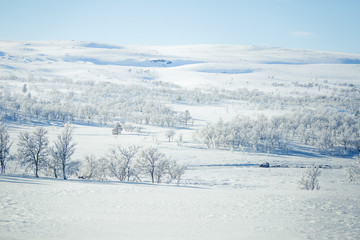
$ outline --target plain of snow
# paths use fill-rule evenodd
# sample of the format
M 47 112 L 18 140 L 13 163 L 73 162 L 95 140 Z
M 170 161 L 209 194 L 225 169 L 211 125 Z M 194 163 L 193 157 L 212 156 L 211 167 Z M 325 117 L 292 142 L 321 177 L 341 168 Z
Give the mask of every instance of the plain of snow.
M 359 200 L 360 194 L 358 186 L 342 182 L 343 170 L 333 169 L 323 170 L 320 180 L 321 191 L 302 191 L 297 188 L 297 183 L 301 169 L 220 168 L 191 169 L 184 177 L 185 184 L 180 186 L 71 180 L 67 181 L 41 178 L 26 177 L 10 175 L 0 176 L 1 196 L 2 202 L 0 206 L 0 239 L 158 239 L 357 239 L 360 234 L 360 228 L 358 221 L 360 214 Z
M 110 181 L 59 180 L 43 177 L 39 179 L 14 173 L 16 165 L 8 165 L 8 175 L 0 175 L 0 239 L 206 239 L 360 239 L 360 196 L 359 185 L 347 183 L 343 167 L 350 164 L 350 159 L 307 154 L 301 155 L 282 155 L 209 149 L 201 144 L 194 143 L 192 139 L 193 132 L 208 122 L 215 122 L 221 117 L 225 122 L 236 116 L 254 116 L 261 113 L 270 116 L 283 113 L 275 111 L 255 109 L 235 101 L 210 105 L 194 105 L 170 104 L 177 111 L 189 110 L 195 121 L 194 125 L 176 129 L 177 134 L 183 133 L 185 143 L 180 147 L 174 142 L 168 142 L 164 134 L 165 128 L 143 126 L 141 133 L 124 133 L 119 136 L 112 136 L 110 127 L 74 125 L 74 139 L 77 144 L 77 150 L 73 158 L 79 160 L 88 154 L 104 156 L 114 144 L 149 146 L 156 146 L 164 153 L 189 167 L 179 186 L 169 184 L 125 183 Z M 228 89 L 247 88 L 281 95 L 302 94 L 323 94 L 331 91 L 295 87 L 292 83 L 319 83 L 333 86 L 343 84 L 358 84 L 360 79 L 359 55 L 253 46 L 204 45 L 163 47 L 143 46 L 118 46 L 89 42 L 65 41 L 43 42 L 22 42 L 2 41 L 0 45 L 0 83 L 9 91 L 19 91 L 25 82 L 2 79 L 10 75 L 26 78 L 33 76 L 51 79 L 64 78 L 76 81 L 99 81 L 123 84 L 151 85 L 153 80 L 174 84 L 187 89 L 202 88 Z M 299 189 L 298 183 L 304 166 L 311 166 L 316 163 L 332 165 L 333 169 L 323 169 L 319 180 L 321 189 L 317 191 L 304 191 Z M 36 125 L 8 122 L 8 127 L 11 138 L 14 142 L 12 151 L 16 152 L 17 136 L 22 130 L 31 131 Z M 46 126 L 51 141 L 62 129 L 55 124 Z M 272 164 L 288 165 L 290 167 L 265 169 L 256 167 L 266 161 Z M 41 91 L 49 90 L 46 84 L 37 83 L 29 86 Z M 279 87 L 273 83 L 286 86 Z

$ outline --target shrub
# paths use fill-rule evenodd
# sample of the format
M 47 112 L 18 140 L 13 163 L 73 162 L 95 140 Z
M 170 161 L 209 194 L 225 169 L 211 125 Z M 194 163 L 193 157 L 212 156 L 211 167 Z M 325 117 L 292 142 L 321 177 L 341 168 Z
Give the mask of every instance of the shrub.
M 348 180 L 351 182 L 360 182 L 360 159 L 357 159 L 352 165 L 345 169 L 347 176 Z
M 302 174 L 301 178 L 299 182 L 300 188 L 307 190 L 320 190 L 318 178 L 320 176 L 321 172 L 318 165 L 314 166 L 316 167 L 311 168 L 307 168 Z

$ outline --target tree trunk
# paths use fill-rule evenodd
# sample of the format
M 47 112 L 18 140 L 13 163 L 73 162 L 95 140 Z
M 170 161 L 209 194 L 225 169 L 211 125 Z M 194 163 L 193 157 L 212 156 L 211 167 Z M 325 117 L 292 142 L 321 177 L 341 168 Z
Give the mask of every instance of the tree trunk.
M 62 168 L 63 166 L 63 174 L 64 180 L 67 180 L 65 166 L 65 164 L 63 164 Z
M 1 174 L 4 174 L 5 172 L 5 160 L 3 154 L 2 155 L 3 151 L 1 149 L 0 152 L 0 156 L 1 170 Z
M 127 173 L 127 180 L 129 183 L 130 179 L 130 168 L 126 169 L 128 170 Z
M 1 161 L 1 174 L 5 174 L 5 165 L 3 161 Z
M 151 171 L 152 184 L 153 182 L 154 184 L 154 171 Z
M 56 168 L 54 167 L 53 171 L 54 169 L 54 177 L 57 178 L 58 178 Z
M 35 166 L 35 174 L 36 178 L 40 177 L 38 175 L 38 163 L 36 163 Z

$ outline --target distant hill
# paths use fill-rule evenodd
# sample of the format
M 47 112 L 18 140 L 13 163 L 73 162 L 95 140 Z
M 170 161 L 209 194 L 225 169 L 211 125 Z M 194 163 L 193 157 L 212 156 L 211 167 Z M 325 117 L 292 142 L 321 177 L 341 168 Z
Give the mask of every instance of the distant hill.
M 236 88 L 240 87 L 257 88 L 268 87 L 275 83 L 292 81 L 301 82 L 330 81 L 352 83 L 357 83 L 360 79 L 360 55 L 296 49 L 287 49 L 271 47 L 231 45 L 201 45 L 179 46 L 118 46 L 102 43 L 75 41 L 39 41 L 35 42 L 23 41 L 0 41 L 0 76 L 14 75 L 28 77 L 29 74 L 46 77 L 63 77 L 75 80 L 118 81 L 132 81 L 140 79 L 162 81 L 189 87 L 197 87 Z

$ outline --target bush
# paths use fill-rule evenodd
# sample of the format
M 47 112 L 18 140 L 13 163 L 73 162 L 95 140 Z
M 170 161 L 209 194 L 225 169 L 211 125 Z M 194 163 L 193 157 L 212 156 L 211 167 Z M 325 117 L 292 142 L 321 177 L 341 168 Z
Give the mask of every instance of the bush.
M 79 179 L 89 179 L 100 180 L 104 180 L 107 178 L 108 174 L 107 160 L 104 158 L 97 158 L 93 155 L 86 155 L 83 162 L 81 165 L 79 171 L 75 173 Z
M 300 188 L 307 190 L 320 190 L 318 178 L 320 176 L 321 172 L 318 165 L 314 166 L 316 167 L 311 168 L 307 168 L 302 174 L 301 178 L 299 182 Z
M 349 167 L 345 169 L 347 176 L 348 180 L 351 182 L 360 182 L 360 159 L 358 159 Z

